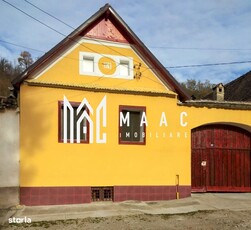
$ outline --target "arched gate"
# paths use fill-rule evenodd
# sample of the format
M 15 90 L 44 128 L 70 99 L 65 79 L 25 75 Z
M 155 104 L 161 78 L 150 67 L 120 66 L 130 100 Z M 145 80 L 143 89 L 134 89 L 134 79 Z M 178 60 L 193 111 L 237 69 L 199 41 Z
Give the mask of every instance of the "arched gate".
M 206 126 L 201 126 L 192 130 L 192 192 L 199 192 L 215 191 L 219 192 L 251 192 L 251 133 L 243 129 L 234 126 L 226 125 L 204 125 Z

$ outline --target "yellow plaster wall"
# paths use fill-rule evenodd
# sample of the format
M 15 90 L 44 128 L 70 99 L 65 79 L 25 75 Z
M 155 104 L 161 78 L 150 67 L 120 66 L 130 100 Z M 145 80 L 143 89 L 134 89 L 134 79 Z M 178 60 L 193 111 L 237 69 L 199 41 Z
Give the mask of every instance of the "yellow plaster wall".
M 66 90 L 54 88 L 46 88 L 21 85 L 21 103 L 20 107 L 21 131 L 20 169 L 21 171 L 20 186 L 96 186 L 129 185 L 175 185 L 176 174 L 180 176 L 180 185 L 191 185 L 191 153 L 190 149 L 191 129 L 201 125 L 216 122 L 222 123 L 227 122 L 250 125 L 251 121 L 250 111 L 201 108 L 178 106 L 175 99 L 160 97 L 89 92 L 76 90 Z M 58 101 L 63 99 L 64 94 L 71 101 L 81 102 L 85 97 L 94 109 L 93 119 L 94 123 L 94 144 L 64 144 L 58 142 Z M 125 105 L 146 106 L 146 112 L 148 124 L 146 128 L 146 145 L 122 145 L 118 143 L 119 127 L 119 105 Z M 107 127 L 101 130 L 107 132 L 107 144 L 95 144 L 95 109 L 106 94 L 107 98 Z M 168 127 L 159 125 L 162 112 L 165 112 Z M 183 111 L 188 115 L 183 117 L 183 123 L 187 123 L 186 128 L 180 125 L 180 115 Z
M 189 117 L 189 128 L 192 129 L 202 125 L 209 124 L 219 123 L 220 124 L 227 124 L 237 126 L 245 129 L 249 131 L 251 131 L 251 111 L 249 110 L 238 110 L 219 108 L 209 108 L 203 107 L 204 108 L 180 106 L 186 108 L 185 110 L 193 117 Z
M 20 91 L 20 133 L 21 138 L 20 143 L 20 186 L 101 186 L 124 185 L 175 185 L 177 174 L 180 179 L 180 185 L 191 185 L 191 148 L 190 141 L 192 128 L 205 124 L 215 122 L 233 122 L 251 125 L 250 111 L 244 111 L 220 109 L 196 108 L 192 107 L 178 106 L 176 98 L 172 98 L 161 96 L 147 96 L 124 94 L 106 93 L 35 86 L 30 86 L 22 83 Z M 64 54 L 63 58 L 50 65 L 32 79 L 27 81 L 41 83 L 69 85 L 76 86 L 87 86 L 124 89 L 139 91 L 146 91 L 163 92 L 176 95 L 167 89 L 130 47 L 111 47 L 100 44 L 85 43 L 78 45 Z M 85 97 L 94 109 L 93 119 L 94 123 L 94 144 L 64 144 L 58 142 L 58 101 L 62 101 L 64 95 L 70 101 L 81 102 Z M 118 55 L 122 54 L 133 58 L 135 64 L 142 63 L 142 76 L 140 80 L 132 79 L 133 80 L 79 75 L 79 51 L 92 52 L 113 55 Z M 146 128 L 146 145 L 123 145 L 118 143 L 119 127 L 119 105 L 140 106 L 145 106 L 148 124 Z M 101 130 L 107 133 L 107 144 L 95 144 L 95 110 L 105 94 L 107 98 L 107 127 Z M 164 111 L 168 126 L 159 126 L 162 113 Z M 184 128 L 180 123 L 180 118 L 182 111 L 188 116 L 183 116 L 183 123 L 188 123 Z
M 190 135 L 188 129 L 179 125 L 179 113 L 183 108 L 177 107 L 174 99 L 162 97 L 142 96 L 96 93 L 73 90 L 65 90 L 53 88 L 46 88 L 34 87 L 23 85 L 21 88 L 21 112 L 21 175 L 20 186 L 68 186 L 72 185 L 76 186 L 99 185 L 167 185 L 174 184 L 176 174 L 180 174 L 180 182 L 185 185 L 190 185 L 190 163 L 189 149 Z M 68 100 L 72 101 L 81 102 L 85 96 L 95 110 L 105 94 L 107 97 L 107 128 L 103 129 L 107 134 L 107 144 L 99 144 L 95 143 L 95 134 L 93 144 L 64 144 L 58 142 L 58 100 L 63 100 L 63 95 L 67 96 Z M 148 123 L 146 130 L 146 145 L 122 145 L 118 143 L 119 127 L 119 105 L 127 105 L 146 106 L 146 111 Z M 159 127 L 160 118 L 163 111 L 166 112 L 168 127 Z M 163 132 L 167 136 L 172 132 L 173 138 L 163 138 Z M 182 133 L 180 139 L 175 136 L 177 131 Z M 165 109 L 159 105 L 167 105 Z M 187 138 L 183 137 L 187 131 Z M 95 121 L 95 112 L 93 117 Z M 180 143 L 182 139 L 182 146 Z

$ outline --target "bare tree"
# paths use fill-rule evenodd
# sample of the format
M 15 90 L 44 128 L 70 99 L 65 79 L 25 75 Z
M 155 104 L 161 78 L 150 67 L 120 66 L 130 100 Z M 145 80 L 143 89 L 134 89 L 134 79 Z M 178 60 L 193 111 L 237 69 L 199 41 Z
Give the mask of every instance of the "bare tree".
M 202 98 L 211 92 L 212 92 L 212 87 L 215 85 L 208 80 L 206 80 L 203 82 L 199 80 L 199 81 L 194 80 L 196 79 L 187 79 L 187 81 L 180 84 L 187 90 L 187 91 L 189 95 L 193 98 L 200 99 Z
M 19 67 L 23 70 L 27 69 L 30 65 L 34 62 L 32 57 L 30 53 L 27 51 L 22 51 L 19 58 L 18 59 Z
M 9 91 L 8 87 L 11 87 L 11 83 L 13 71 L 13 67 L 11 63 L 5 58 L 0 57 L 0 96 L 8 96 Z

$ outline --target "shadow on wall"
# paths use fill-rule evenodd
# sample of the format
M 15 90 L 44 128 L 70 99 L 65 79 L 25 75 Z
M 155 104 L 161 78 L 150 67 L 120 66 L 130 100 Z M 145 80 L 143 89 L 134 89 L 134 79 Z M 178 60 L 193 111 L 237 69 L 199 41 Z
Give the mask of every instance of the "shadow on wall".
M 39 165 L 43 159 L 43 154 L 46 153 L 46 146 L 48 146 L 49 142 L 54 140 L 49 140 L 48 135 L 51 130 L 53 118 L 53 109 L 57 109 L 57 102 L 48 102 L 48 104 L 36 100 L 37 97 L 33 98 L 31 93 L 25 100 L 26 101 L 22 101 L 22 105 L 20 109 L 20 171 L 20 187 L 26 187 L 33 183 L 34 179 L 36 176 Z M 32 93 L 41 94 L 41 98 L 44 95 L 40 92 L 36 92 L 36 90 L 32 90 Z M 50 93 L 50 89 L 48 89 L 48 93 Z M 55 142 L 58 138 L 55 137 Z M 50 164 L 49 160 L 47 163 Z

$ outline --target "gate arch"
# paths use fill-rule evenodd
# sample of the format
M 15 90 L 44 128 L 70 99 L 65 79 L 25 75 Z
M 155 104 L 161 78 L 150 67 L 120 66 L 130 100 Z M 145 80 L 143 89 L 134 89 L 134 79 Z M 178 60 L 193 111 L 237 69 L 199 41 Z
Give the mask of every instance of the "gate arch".
M 192 135 L 191 139 L 192 153 L 191 165 L 192 173 L 192 192 L 205 192 L 209 191 L 232 192 L 251 192 L 251 134 L 250 132 L 239 127 L 223 124 L 211 124 L 209 125 L 205 125 L 192 129 Z

